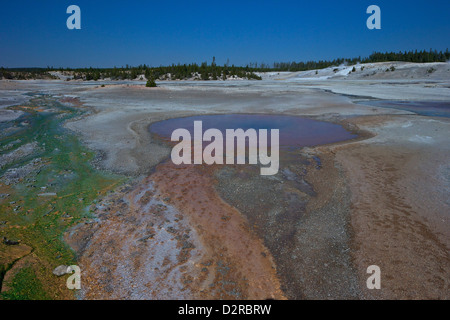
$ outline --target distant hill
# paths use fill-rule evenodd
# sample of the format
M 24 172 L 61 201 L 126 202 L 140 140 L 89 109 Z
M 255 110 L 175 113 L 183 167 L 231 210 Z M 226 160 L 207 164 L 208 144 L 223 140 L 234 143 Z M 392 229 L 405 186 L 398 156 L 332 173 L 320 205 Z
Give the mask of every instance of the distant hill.
M 322 69 L 292 72 L 272 72 L 258 73 L 263 79 L 282 80 L 317 80 L 336 79 L 361 80 L 383 79 L 387 80 L 406 79 L 450 80 L 450 63 L 444 62 L 420 63 L 416 63 L 392 61 L 387 62 L 365 63 L 359 63 L 355 65 L 347 65 L 343 64 L 339 66 L 334 66 Z

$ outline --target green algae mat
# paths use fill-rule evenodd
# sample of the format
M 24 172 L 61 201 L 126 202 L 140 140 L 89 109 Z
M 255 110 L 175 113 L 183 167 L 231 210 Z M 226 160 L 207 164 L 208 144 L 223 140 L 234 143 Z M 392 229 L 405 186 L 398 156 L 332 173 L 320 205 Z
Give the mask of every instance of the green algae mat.
M 77 117 L 82 117 L 88 110 L 83 107 L 64 104 L 54 97 L 34 92 L 26 105 L 9 107 L 23 112 L 22 116 L 12 122 L 0 122 L 0 299 L 66 299 L 77 298 L 74 292 L 67 289 L 64 277 L 58 278 L 52 272 L 54 268 L 60 265 L 76 265 L 76 254 L 64 241 L 63 236 L 65 231 L 79 223 L 92 218 L 90 207 L 97 197 L 113 188 L 125 180 L 125 177 L 95 169 L 91 162 L 95 159 L 95 154 L 81 144 L 75 134 L 63 127 L 64 122 Z

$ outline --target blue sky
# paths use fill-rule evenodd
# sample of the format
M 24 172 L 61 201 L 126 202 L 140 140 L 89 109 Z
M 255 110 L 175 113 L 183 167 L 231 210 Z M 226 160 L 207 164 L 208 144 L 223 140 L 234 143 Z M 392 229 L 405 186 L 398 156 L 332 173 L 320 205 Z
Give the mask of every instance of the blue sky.
M 53 66 L 58 67 L 106 67 L 144 64 L 155 66 L 171 64 L 209 61 L 215 56 L 219 65 L 229 60 L 231 64 L 244 65 L 250 62 L 299 61 L 329 59 L 340 57 L 366 56 L 375 51 L 396 51 L 430 49 L 445 50 L 450 44 L 450 0 L 408 1 L 361 0 L 349 1 L 326 0 L 316 1 L 233 1 L 169 1 L 124 1 L 44 0 L 38 1 L 17 0 L 13 1 L 2 1 L 0 15 L 0 66 L 9 67 Z M 366 26 L 366 9 L 371 3 L 381 7 L 381 30 L 368 30 Z M 68 30 L 66 26 L 66 9 L 73 3 L 81 8 L 81 30 Z

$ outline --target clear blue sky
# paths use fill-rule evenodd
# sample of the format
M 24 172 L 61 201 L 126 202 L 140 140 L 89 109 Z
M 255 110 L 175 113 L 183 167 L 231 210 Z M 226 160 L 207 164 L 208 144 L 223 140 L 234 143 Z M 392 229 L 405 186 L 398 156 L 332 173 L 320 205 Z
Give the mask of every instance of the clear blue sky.
M 51 66 L 58 67 L 106 67 L 144 64 L 155 66 L 171 64 L 209 61 L 215 56 L 220 65 L 229 59 L 231 64 L 244 65 L 250 62 L 299 61 L 329 59 L 340 57 L 366 56 L 375 51 L 399 51 L 431 48 L 444 51 L 450 44 L 450 0 L 406 1 L 365 0 L 267 1 L 226 0 L 220 1 L 169 1 L 153 1 L 53 0 L 14 0 L 2 1 L 0 15 L 0 66 L 9 67 Z M 366 9 L 371 3 L 381 7 L 382 30 L 368 30 L 366 26 Z M 66 26 L 66 8 L 74 3 L 81 8 L 81 30 L 68 30 Z

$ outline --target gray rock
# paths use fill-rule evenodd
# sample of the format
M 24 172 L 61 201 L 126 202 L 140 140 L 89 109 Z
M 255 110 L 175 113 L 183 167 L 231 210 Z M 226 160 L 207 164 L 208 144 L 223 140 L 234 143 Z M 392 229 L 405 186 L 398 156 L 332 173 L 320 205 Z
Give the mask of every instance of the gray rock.
M 61 276 L 67 274 L 68 266 L 65 265 L 61 265 L 57 267 L 53 270 L 53 274 L 57 276 Z

